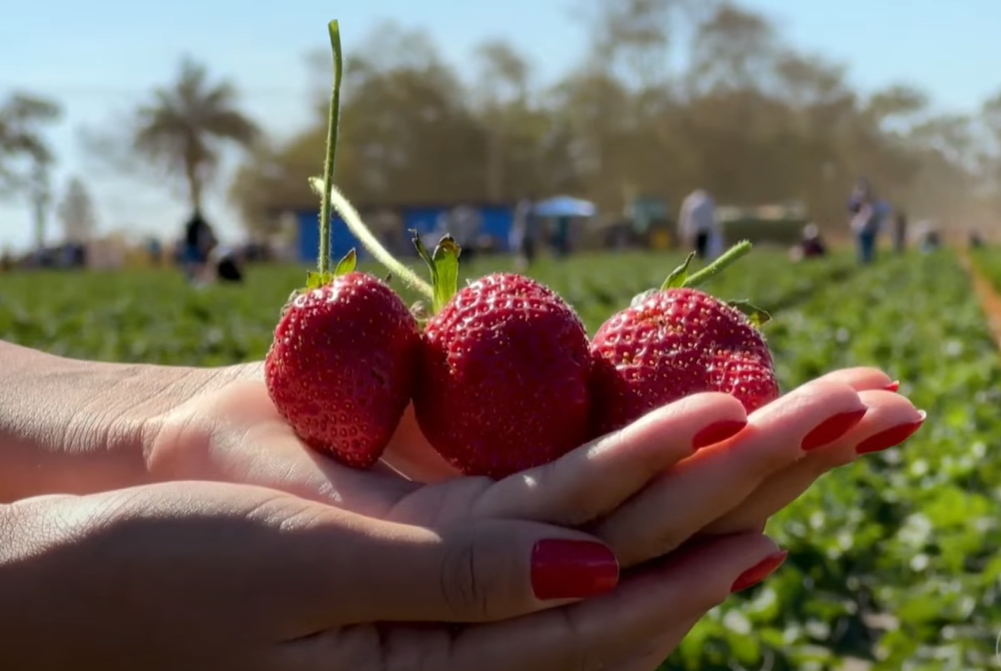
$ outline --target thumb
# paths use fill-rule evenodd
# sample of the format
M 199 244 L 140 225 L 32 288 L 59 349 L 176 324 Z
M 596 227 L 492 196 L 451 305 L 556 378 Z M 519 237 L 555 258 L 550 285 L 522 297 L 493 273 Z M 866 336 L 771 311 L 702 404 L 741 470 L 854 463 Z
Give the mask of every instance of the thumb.
M 313 528 L 328 566 L 323 587 L 316 594 L 326 606 L 325 626 L 382 621 L 482 622 L 507 619 L 613 590 L 619 580 L 619 565 L 611 550 L 595 538 L 582 533 L 533 522 L 508 520 L 486 520 L 453 526 L 441 531 L 353 516 L 352 531 L 346 536 L 326 524 Z

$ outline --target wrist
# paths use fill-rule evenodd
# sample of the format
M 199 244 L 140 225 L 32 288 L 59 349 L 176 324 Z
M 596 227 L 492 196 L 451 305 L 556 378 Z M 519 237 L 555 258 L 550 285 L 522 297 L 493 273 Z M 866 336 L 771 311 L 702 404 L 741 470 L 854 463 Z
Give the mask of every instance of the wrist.
M 217 388 L 235 380 L 259 374 L 259 364 L 210 369 L 92 362 L 63 358 L 0 342 L 0 369 L 4 370 L 5 384 L 0 393 L 0 502 L 53 493 L 87 494 L 151 482 L 147 459 L 166 417 L 175 408 L 201 392 Z

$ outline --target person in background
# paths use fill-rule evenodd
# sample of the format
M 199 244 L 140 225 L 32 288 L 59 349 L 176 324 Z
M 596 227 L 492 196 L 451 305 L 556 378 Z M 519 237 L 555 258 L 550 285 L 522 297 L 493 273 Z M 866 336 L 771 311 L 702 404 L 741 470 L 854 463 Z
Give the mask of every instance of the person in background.
M 196 209 L 191 217 L 185 225 L 184 247 L 182 259 L 186 275 L 189 281 L 198 283 L 205 280 L 207 271 L 210 251 L 217 245 L 217 239 L 211 225 L 205 220 L 200 211 Z
M 552 241 L 553 248 L 559 258 L 564 258 L 570 255 L 571 251 L 571 228 L 573 225 L 573 217 L 565 216 L 555 218 L 555 230 L 553 234 Z
M 236 253 L 232 248 L 220 245 L 217 245 L 210 254 L 210 263 L 214 271 L 214 279 L 221 282 L 236 283 L 242 283 L 244 278 L 240 263 Z
M 159 238 L 152 236 L 147 239 L 147 251 L 150 262 L 154 267 L 159 267 L 162 265 L 163 253 L 163 248 Z
M 977 230 L 970 230 L 968 237 L 968 243 L 970 248 L 975 249 L 979 249 L 983 247 L 984 243 L 983 239 L 980 234 Z
M 876 195 L 867 179 L 861 178 L 856 185 L 849 199 L 849 211 L 852 215 L 850 222 L 850 228 L 855 236 L 859 255 L 859 260 L 862 265 L 871 264 L 875 259 L 876 245 L 878 237 L 886 212 L 886 205 Z
M 907 235 L 908 219 L 906 213 L 902 210 L 898 210 L 894 219 L 894 229 L 893 236 L 895 253 L 901 254 L 906 250 L 907 240 Z
M 710 245 L 714 235 L 718 237 L 719 233 L 716 221 L 715 203 L 711 196 L 703 189 L 697 189 L 684 199 L 679 218 L 679 235 L 684 244 L 695 251 L 699 259 L 705 260 L 709 257 Z
M 810 258 L 819 258 L 827 255 L 827 247 L 820 234 L 818 226 L 811 222 L 804 227 L 802 240 L 790 250 L 790 258 L 795 262 Z
M 526 270 L 535 260 L 538 231 L 538 219 L 533 212 L 535 200 L 534 196 L 530 194 L 519 200 L 515 207 L 509 242 L 510 248 L 516 255 L 516 265 L 519 270 Z
M 467 262 L 471 261 L 476 253 L 476 248 L 483 225 L 481 213 L 477 208 L 467 205 L 459 205 L 452 209 L 446 216 L 447 231 L 459 246 L 461 250 L 462 259 Z

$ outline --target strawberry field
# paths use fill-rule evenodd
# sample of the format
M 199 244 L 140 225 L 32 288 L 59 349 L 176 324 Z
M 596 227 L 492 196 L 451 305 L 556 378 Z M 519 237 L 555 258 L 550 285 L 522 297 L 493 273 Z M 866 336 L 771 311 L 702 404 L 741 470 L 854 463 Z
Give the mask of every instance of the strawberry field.
M 663 669 L 807 670 L 864 669 L 922 671 L 996 668 L 995 641 L 1001 631 L 1001 361 L 968 274 L 952 251 L 883 259 L 871 269 L 859 270 L 848 255 L 792 266 L 782 254 L 757 250 L 706 288 L 726 298 L 749 298 L 773 314 L 766 328 L 783 388 L 787 390 L 833 368 L 871 363 L 902 381 L 902 391 L 930 416 L 925 428 L 901 447 L 868 457 L 823 478 L 806 496 L 770 522 L 769 533 L 790 551 L 789 560 L 775 576 L 705 619 Z M 277 308 L 304 276 L 301 268 L 250 268 L 246 285 L 192 289 L 173 271 L 134 271 L 127 274 L 29 274 L 0 276 L 0 338 L 70 356 L 125 361 L 217 365 L 262 358 L 270 342 Z M 659 284 L 679 258 L 632 253 L 619 256 L 584 256 L 563 262 L 545 262 L 531 273 L 573 303 L 591 331 L 637 293 Z M 1001 288 L 1001 259 L 988 251 L 975 254 L 975 266 Z M 485 259 L 465 267 L 473 275 L 505 267 L 506 261 Z

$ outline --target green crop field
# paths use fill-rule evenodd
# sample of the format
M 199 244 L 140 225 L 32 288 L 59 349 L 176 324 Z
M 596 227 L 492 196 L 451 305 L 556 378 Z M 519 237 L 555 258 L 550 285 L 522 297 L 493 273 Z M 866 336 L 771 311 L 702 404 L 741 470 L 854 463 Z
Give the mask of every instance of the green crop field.
M 856 669 L 926 671 L 997 668 L 995 642 L 1001 630 L 1001 359 L 967 275 L 952 251 L 882 259 L 874 267 L 860 271 L 848 255 L 793 266 L 783 254 L 755 251 L 706 288 L 726 298 L 749 298 L 771 312 L 774 320 L 765 327 L 785 391 L 832 368 L 875 364 L 902 381 L 902 391 L 928 412 L 926 427 L 902 447 L 865 458 L 822 479 L 808 494 L 771 521 L 768 532 L 791 552 L 787 563 L 769 580 L 710 614 L 662 668 L 676 670 L 741 669 L 770 671 Z M 246 285 L 191 289 L 174 271 L 137 271 L 124 274 L 28 274 L 0 276 L 0 338 L 62 354 L 108 360 L 217 365 L 260 358 L 266 352 L 280 305 L 303 278 L 304 269 L 251 267 Z M 679 259 L 675 256 L 632 254 L 580 257 L 564 262 L 547 261 L 531 272 L 573 303 L 591 331 L 638 292 L 658 284 Z M 976 254 L 976 264 L 1001 287 L 1001 256 L 989 251 Z M 483 259 L 465 269 L 474 275 L 505 267 L 503 260 Z

